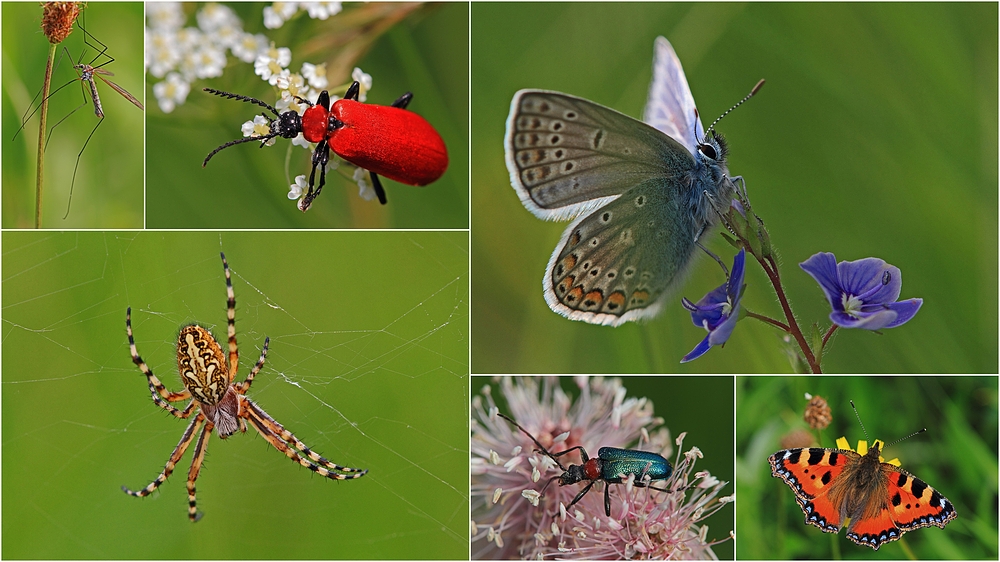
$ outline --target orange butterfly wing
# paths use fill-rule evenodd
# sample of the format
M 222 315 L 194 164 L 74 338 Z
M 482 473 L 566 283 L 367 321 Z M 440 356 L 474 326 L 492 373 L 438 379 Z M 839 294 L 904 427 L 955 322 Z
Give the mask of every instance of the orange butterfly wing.
M 840 509 L 833 504 L 827 496 L 830 484 L 840 475 L 848 464 L 858 462 L 860 455 L 851 451 L 819 448 L 802 448 L 779 451 L 768 458 L 772 469 L 772 476 L 781 478 L 795 493 L 797 503 L 805 514 L 805 523 L 817 526 L 825 532 L 837 533 L 842 523 Z
M 870 546 L 877 550 L 882 544 L 896 540 L 907 531 L 929 526 L 943 527 L 958 515 L 950 501 L 924 482 L 910 474 L 892 465 L 881 463 L 881 469 L 888 478 L 888 507 L 880 512 L 876 517 L 854 521 L 848 528 L 847 537 L 858 544 Z

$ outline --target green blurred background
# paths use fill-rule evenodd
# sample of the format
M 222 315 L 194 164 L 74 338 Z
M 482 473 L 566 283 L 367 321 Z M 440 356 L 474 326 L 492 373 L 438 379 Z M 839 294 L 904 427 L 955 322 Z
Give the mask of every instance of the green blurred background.
M 761 93 L 718 125 L 730 143 L 730 171 L 745 176 L 755 211 L 762 217 L 781 256 L 785 286 L 801 324 L 828 323 L 829 308 L 818 285 L 796 265 L 817 252 L 830 251 L 841 261 L 876 256 L 902 269 L 902 298 L 923 297 L 923 308 L 911 323 L 878 336 L 868 331 L 839 331 L 822 365 L 829 372 L 998 372 L 998 243 L 997 154 L 998 12 L 996 3 L 847 4 L 473 3 L 473 372 L 781 372 L 791 370 L 779 332 L 752 320 L 741 322 L 726 346 L 682 367 L 677 362 L 705 336 L 679 304 L 682 295 L 695 300 L 723 282 L 723 273 L 702 255 L 690 276 L 655 321 L 615 329 L 568 321 L 547 308 L 540 285 L 547 261 L 568 223 L 546 224 L 524 209 L 510 185 L 503 154 L 504 125 L 513 93 L 522 87 L 567 91 L 640 118 L 650 81 L 654 38 L 666 36 L 677 51 L 706 125 L 744 96 L 761 77 L 768 80 Z M 756 312 L 779 317 L 780 309 L 758 265 L 748 265 L 745 305 Z M 733 251 L 719 236 L 712 236 L 707 245 L 731 264 Z
M 210 95 L 200 89 L 210 87 L 274 102 L 276 90 L 254 74 L 253 65 L 231 57 L 222 77 L 195 81 L 185 104 L 166 115 L 157 106 L 151 87 L 161 80 L 147 75 L 147 93 L 151 101 L 147 123 L 147 226 L 161 228 L 468 228 L 468 4 L 458 3 L 421 6 L 377 39 L 356 65 L 374 78 L 367 102 L 388 106 L 407 90 L 415 94 L 408 108 L 426 118 L 442 136 L 448 148 L 450 163 L 444 177 L 422 189 L 383 179 L 389 204 L 361 200 L 356 183 L 334 171 L 328 175 L 324 192 L 304 214 L 286 196 L 295 176 L 310 173 L 310 152 L 283 139 L 264 149 L 253 143 L 232 147 L 216 155 L 204 169 L 201 162 L 213 148 L 242 136 L 239 128 L 262 108 Z M 289 69 L 299 73 L 303 62 L 322 63 L 341 53 L 328 45 L 346 33 L 360 33 L 351 46 L 371 38 L 372 29 L 349 29 L 357 10 L 381 10 L 388 5 L 348 4 L 343 12 L 324 20 L 312 20 L 303 12 L 277 30 L 268 30 L 263 27 L 262 9 L 266 4 L 233 3 L 228 5 L 242 18 L 244 31 L 264 34 L 279 47 L 289 47 L 293 53 Z M 350 67 L 345 75 L 329 76 L 331 88 L 350 81 Z M 194 24 L 194 14 L 201 4 L 184 4 L 189 26 Z
M 76 177 L 71 212 L 64 221 L 77 156 L 97 122 L 89 92 L 83 93 L 80 84 L 72 84 L 50 97 L 47 127 L 51 126 L 86 101 L 86 106 L 80 108 L 56 128 L 45 153 L 42 228 L 143 228 L 143 112 L 98 79 L 97 86 L 106 117 L 83 152 Z M 42 7 L 34 2 L 3 2 L 2 7 L 3 44 L 2 167 L 2 228 L 33 228 L 35 217 L 36 158 L 39 118 L 37 113 L 28 121 L 24 130 L 13 139 L 33 98 L 42 89 L 49 44 L 40 27 Z M 108 46 L 107 54 L 116 59 L 105 68 L 116 75 L 109 78 L 143 102 L 143 3 L 94 2 L 81 12 L 89 32 Z M 52 79 L 52 90 L 80 76 L 73 68 L 84 49 L 84 33 L 77 27 L 59 48 L 67 47 L 72 60 L 64 56 Z M 88 47 L 81 61 L 89 64 L 98 51 Z M 102 57 L 93 64 L 101 64 L 109 59 Z
M 690 377 L 637 377 L 620 377 L 629 397 L 646 397 L 655 407 L 654 414 L 662 419 L 674 438 L 682 432 L 688 432 L 683 445 L 684 451 L 696 445 L 705 456 L 696 463 L 696 470 L 706 470 L 719 479 L 732 483 L 734 474 L 733 450 L 734 381 L 732 376 Z M 709 530 L 709 538 L 723 539 L 733 527 L 734 515 L 732 508 L 724 508 L 706 520 Z M 472 377 L 472 393 L 480 394 L 483 387 L 490 383 L 493 387 L 492 397 L 501 411 L 507 413 L 506 402 L 498 384 L 491 377 Z M 580 389 L 573 377 L 560 377 L 561 388 L 574 400 L 580 396 Z M 719 560 L 733 560 L 733 541 L 727 541 L 712 547 Z M 731 495 L 735 490 L 731 483 L 720 495 Z
M 296 233 L 68 233 L 4 232 L 2 437 L 3 441 L 2 556 L 8 558 L 440 559 L 468 557 L 468 237 L 467 233 L 376 232 Z M 124 327 L 126 306 L 131 306 L 138 351 L 169 388 L 180 389 L 174 354 L 178 327 L 197 320 L 224 338 L 226 311 L 225 286 L 219 252 L 224 250 L 233 272 L 242 379 L 256 360 L 266 335 L 271 338 L 268 359 L 248 395 L 312 448 L 338 463 L 371 470 L 360 480 L 333 483 L 293 463 L 252 431 L 224 442 L 213 436 L 197 487 L 203 519 L 194 525 L 187 518 L 185 480 L 192 453 L 188 452 L 159 492 L 143 500 L 124 495 L 120 486 L 143 487 L 158 474 L 187 425 L 153 405 L 144 377 L 131 362 Z
M 804 392 L 824 397 L 832 409 L 833 423 L 823 431 L 819 446 L 835 447 L 835 440 L 844 435 L 855 449 L 859 440 L 867 439 L 848 401 L 853 400 L 868 432 L 868 443 L 878 438 L 888 443 L 926 427 L 928 431 L 886 448 L 884 459 L 898 458 L 905 469 L 938 490 L 953 503 L 959 516 L 942 529 L 935 527 L 907 532 L 903 538 L 918 559 L 996 559 L 998 554 L 997 536 L 997 430 L 997 377 L 737 377 L 737 559 L 896 559 L 911 558 L 896 541 L 874 551 L 846 540 L 844 530 L 834 536 L 804 522 L 804 516 L 786 483 L 772 476 L 767 457 L 782 448 L 781 439 L 793 429 L 808 429 L 802 418 L 806 403 Z

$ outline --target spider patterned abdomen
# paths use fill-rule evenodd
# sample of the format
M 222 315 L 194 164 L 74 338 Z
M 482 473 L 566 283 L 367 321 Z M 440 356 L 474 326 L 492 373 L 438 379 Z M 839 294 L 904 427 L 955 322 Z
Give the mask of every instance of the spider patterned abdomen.
M 214 405 L 221 401 L 230 385 L 223 350 L 209 331 L 197 325 L 190 325 L 182 328 L 178 337 L 177 352 L 178 369 L 183 383 L 196 400 L 205 404 Z

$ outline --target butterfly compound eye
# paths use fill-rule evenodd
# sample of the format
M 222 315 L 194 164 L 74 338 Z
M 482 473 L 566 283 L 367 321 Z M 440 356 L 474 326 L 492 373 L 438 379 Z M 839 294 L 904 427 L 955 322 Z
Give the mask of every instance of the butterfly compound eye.
M 716 160 L 718 156 L 716 149 L 710 144 L 706 143 L 702 143 L 698 145 L 699 151 L 705 156 L 713 160 Z

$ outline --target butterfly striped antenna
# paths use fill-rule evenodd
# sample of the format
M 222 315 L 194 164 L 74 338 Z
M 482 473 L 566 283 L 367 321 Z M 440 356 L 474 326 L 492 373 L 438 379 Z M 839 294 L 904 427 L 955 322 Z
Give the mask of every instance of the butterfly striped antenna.
M 726 111 L 715 120 L 706 131 L 705 136 L 707 137 L 710 132 L 714 133 L 714 126 L 723 118 L 752 97 L 761 89 L 765 82 L 762 78 L 753 88 L 750 93 L 737 103 Z
M 860 415 L 852 399 L 850 403 L 853 409 L 865 435 L 866 436 L 866 440 L 870 440 L 866 430 L 860 417 Z
M 883 449 L 887 448 L 898 443 L 916 435 L 926 432 L 928 430 L 925 428 L 922 429 L 904 437 L 898 439 L 889 444 L 884 446 Z

